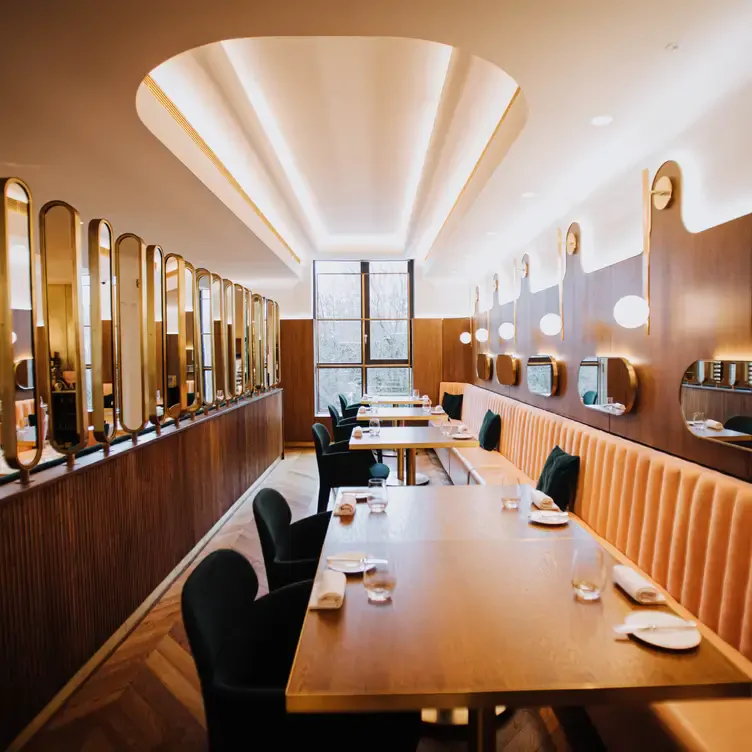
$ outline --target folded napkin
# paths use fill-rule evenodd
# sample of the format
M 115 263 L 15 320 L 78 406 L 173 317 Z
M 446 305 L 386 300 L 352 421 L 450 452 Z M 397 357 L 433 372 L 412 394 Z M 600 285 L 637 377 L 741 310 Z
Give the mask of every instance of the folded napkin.
M 346 517 L 355 515 L 356 498 L 355 494 L 349 493 L 342 493 L 336 503 L 333 510 L 333 514 L 336 516 L 341 516 Z
M 466 424 L 460 424 L 457 428 L 457 432 L 460 433 L 467 433 L 469 430 Z
M 653 604 L 665 603 L 665 597 L 646 579 L 637 572 L 629 567 L 624 565 L 615 565 L 613 568 L 613 581 L 635 601 L 642 604 Z
M 358 413 L 361 414 L 365 413 L 367 410 L 365 406 L 361 406 L 358 410 Z
M 369 395 L 367 394 L 363 394 L 362 397 L 363 401 L 364 400 L 370 399 Z
M 539 509 L 546 510 L 560 511 L 560 509 L 550 496 L 546 495 L 542 491 L 534 489 L 531 493 L 531 500 L 533 505 Z
M 358 426 L 353 429 L 352 433 L 352 437 L 358 439 L 362 438 L 363 434 L 363 431 L 361 427 Z
M 309 609 L 337 609 L 341 607 L 345 597 L 346 581 L 346 577 L 344 573 L 326 569 L 318 577 L 314 583 L 309 604 Z
M 705 420 L 705 426 L 707 429 L 714 430 L 718 431 L 723 430 L 723 424 L 718 421 L 710 419 Z
M 444 412 L 443 408 L 439 405 L 436 406 L 432 408 L 432 413 L 437 414 L 441 414 Z

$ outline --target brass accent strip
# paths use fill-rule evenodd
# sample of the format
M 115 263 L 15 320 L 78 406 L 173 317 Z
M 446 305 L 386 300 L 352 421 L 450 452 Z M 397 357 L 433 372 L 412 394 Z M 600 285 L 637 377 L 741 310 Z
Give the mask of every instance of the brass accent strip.
M 518 86 L 510 100 L 495 128 L 459 193 L 448 214 L 441 226 L 423 260 L 426 261 L 436 241 L 441 235 L 446 225 L 464 194 L 469 184 L 475 175 L 491 144 L 494 140 L 507 116 L 522 90 Z
M 155 98 L 186 133 L 218 171 L 250 207 L 264 224 L 285 247 L 297 263 L 301 263 L 300 257 L 293 250 L 266 216 L 242 187 L 230 171 L 172 101 L 151 76 L 147 74 L 143 82 Z

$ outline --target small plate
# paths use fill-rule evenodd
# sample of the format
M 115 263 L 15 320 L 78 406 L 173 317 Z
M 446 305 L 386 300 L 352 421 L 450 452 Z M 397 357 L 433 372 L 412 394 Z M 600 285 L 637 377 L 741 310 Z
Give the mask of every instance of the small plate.
M 452 439 L 461 440 L 467 440 L 472 439 L 475 437 L 471 434 L 457 433 L 451 436 Z
M 548 510 L 536 510 L 531 512 L 529 520 L 534 523 L 549 526 L 558 526 L 567 525 L 569 520 L 567 513 Z
M 358 574 L 364 572 L 373 567 L 363 562 L 368 556 L 365 552 L 343 552 L 327 557 L 327 567 L 332 570 L 346 574 Z M 331 559 L 336 559 L 336 561 L 331 561 Z
M 632 633 L 630 637 L 647 644 L 668 650 L 691 650 L 700 644 L 702 637 L 698 629 L 672 629 L 648 630 Z M 676 623 L 682 624 L 685 620 L 673 614 L 660 610 L 639 610 L 627 615 L 624 622 L 630 625 L 644 624 L 649 625 L 670 625 Z

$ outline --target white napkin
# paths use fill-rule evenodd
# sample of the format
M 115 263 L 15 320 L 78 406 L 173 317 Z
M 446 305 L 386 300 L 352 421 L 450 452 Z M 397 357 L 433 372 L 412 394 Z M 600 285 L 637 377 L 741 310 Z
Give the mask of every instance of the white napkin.
M 353 429 L 352 433 L 352 437 L 358 439 L 362 438 L 363 434 L 363 431 L 361 427 L 358 426 Z
M 365 406 L 361 406 L 358 410 L 359 415 L 360 414 L 362 414 L 366 413 L 367 410 Z
M 370 399 L 369 395 L 367 394 L 363 394 L 361 399 L 365 400 Z
M 457 428 L 457 432 L 460 433 L 467 433 L 469 430 L 466 424 L 460 424 Z
M 665 597 L 646 579 L 637 572 L 629 567 L 624 565 L 615 565 L 613 568 L 613 581 L 638 603 L 651 605 L 661 603 L 665 603 Z
M 705 426 L 707 429 L 714 430 L 718 431 L 723 430 L 723 424 L 718 421 L 710 419 L 705 420 Z
M 531 500 L 533 505 L 539 509 L 544 510 L 549 510 L 560 511 L 560 508 L 555 503 L 552 498 L 540 491 L 534 488 L 531 493 Z
M 309 609 L 337 609 L 341 607 L 345 597 L 346 581 L 346 577 L 344 573 L 326 569 L 319 576 L 314 583 L 309 604 Z
M 432 408 L 432 412 L 435 414 L 442 414 L 444 411 L 442 406 L 438 405 Z
M 352 516 L 355 514 L 356 500 L 355 495 L 351 493 L 342 493 L 334 506 L 333 513 L 336 516 Z

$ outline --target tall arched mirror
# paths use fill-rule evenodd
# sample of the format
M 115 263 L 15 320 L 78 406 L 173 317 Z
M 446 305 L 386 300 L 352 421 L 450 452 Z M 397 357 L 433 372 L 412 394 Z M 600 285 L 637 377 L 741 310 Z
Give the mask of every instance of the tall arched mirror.
M 88 405 L 84 367 L 84 308 L 85 300 L 83 282 L 85 278 L 81 245 L 81 232 L 79 214 L 73 207 L 63 202 L 54 201 L 46 204 L 40 212 L 40 241 L 46 308 L 46 346 L 50 368 L 48 409 L 49 417 L 48 434 L 51 446 L 62 454 L 73 454 L 88 444 Z
M 226 360 L 226 371 L 225 394 L 228 401 L 235 399 L 236 391 L 236 377 L 237 365 L 236 361 L 235 318 L 235 292 L 234 285 L 230 280 L 224 279 L 223 283 Z
M 117 347 L 118 339 L 114 247 L 114 233 L 108 220 L 96 219 L 89 222 L 88 257 L 90 282 L 92 363 L 92 422 L 95 439 L 108 444 L 116 437 L 119 423 L 117 407 L 119 403 L 117 392 L 119 362 Z
M 185 263 L 182 257 L 174 254 L 170 254 L 165 257 L 166 345 L 166 411 L 169 417 L 176 419 L 187 409 L 186 356 L 185 270 Z
M 265 384 L 266 388 L 270 388 L 274 380 L 275 372 L 275 347 L 274 342 L 275 338 L 274 327 L 275 318 L 274 305 L 273 301 L 269 299 L 265 299 L 265 315 L 266 337 L 266 375 Z
M 3 199 L 0 232 L 0 418 L 3 451 L 10 467 L 27 471 L 40 461 L 45 438 L 45 412 L 38 405 L 43 395 L 40 390 L 39 375 L 45 373 L 37 362 L 36 318 L 42 302 L 37 297 L 39 289 L 37 283 L 39 271 L 32 238 L 33 211 L 31 194 L 24 182 L 10 177 L 0 181 Z M 31 381 L 27 377 L 24 382 L 32 388 L 16 389 L 16 363 L 25 363 L 24 369 L 32 374 Z
M 166 419 L 165 403 L 166 387 L 165 336 L 165 304 L 164 253 L 159 245 L 149 245 L 146 250 L 147 328 L 147 339 L 148 413 L 150 421 L 159 428 Z
M 245 395 L 247 355 L 247 342 L 245 330 L 247 319 L 245 308 L 245 299 L 244 288 L 238 284 L 234 284 L 234 320 L 235 346 L 234 350 L 236 366 L 235 371 L 235 395 L 240 396 Z
M 637 378 L 634 368 L 626 359 L 617 357 L 602 357 L 592 356 L 582 360 L 578 373 L 578 393 L 582 402 L 586 407 L 618 416 L 633 409 L 637 391 Z
M 201 394 L 203 405 L 208 407 L 213 405 L 216 399 L 214 381 L 215 374 L 214 367 L 214 333 L 214 322 L 212 290 L 212 276 L 208 270 L 201 268 L 196 270 L 197 284 L 199 343 L 197 365 L 200 370 Z
M 212 308 L 213 312 L 213 347 L 215 370 L 215 389 L 217 406 L 227 398 L 226 386 L 227 380 L 227 358 L 226 329 L 224 324 L 225 314 L 225 299 L 222 278 L 218 275 L 212 273 L 211 278 Z
M 254 387 L 256 391 L 260 391 L 264 389 L 265 383 L 264 379 L 265 339 L 264 317 L 263 298 L 258 294 L 252 294 L 252 320 L 253 328 L 252 332 L 253 346 L 252 350 Z
M 201 387 L 197 365 L 198 361 L 198 353 L 197 344 L 199 339 L 198 326 L 198 312 L 197 293 L 195 269 L 190 263 L 185 262 L 185 318 L 186 322 L 185 367 L 185 380 L 187 387 L 187 409 L 189 413 L 195 413 L 201 406 Z
M 250 290 L 244 288 L 244 327 L 245 349 L 245 362 L 244 366 L 245 372 L 245 393 L 248 395 L 252 394 L 254 389 L 253 378 L 252 353 L 252 298 Z
M 116 242 L 116 288 L 118 333 L 119 375 L 120 420 L 124 430 L 131 433 L 135 439 L 137 433 L 143 429 L 149 418 L 147 337 L 146 248 L 142 238 L 129 233 L 119 236 Z
M 280 322 L 280 313 L 279 304 L 275 301 L 274 305 L 275 317 L 275 385 L 278 386 L 281 384 L 281 373 L 280 350 L 280 341 L 281 337 Z

